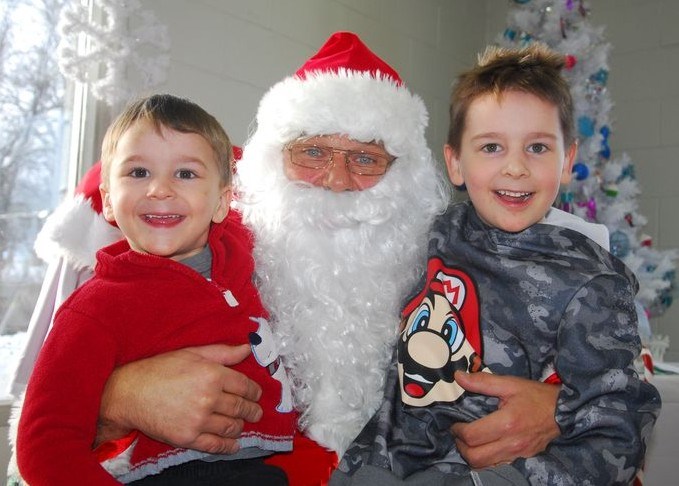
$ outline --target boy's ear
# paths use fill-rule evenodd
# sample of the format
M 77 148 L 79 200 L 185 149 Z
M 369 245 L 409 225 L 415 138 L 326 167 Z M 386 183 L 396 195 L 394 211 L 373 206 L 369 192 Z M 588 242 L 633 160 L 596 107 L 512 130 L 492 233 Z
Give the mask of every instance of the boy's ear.
M 232 190 L 230 186 L 225 186 L 220 189 L 220 193 L 218 203 L 213 213 L 212 222 L 216 224 L 221 223 L 225 219 L 228 214 L 230 208 L 230 204 L 232 199 Z
M 115 219 L 112 206 L 110 200 L 110 196 L 108 191 L 103 184 L 100 184 L 99 189 L 102 201 L 102 212 L 105 219 L 110 223 L 115 223 Z
M 456 186 L 462 186 L 464 183 L 464 178 L 461 171 L 461 168 L 458 154 L 449 144 L 445 144 L 443 149 L 447 170 L 449 177 L 450 181 Z
M 577 140 L 570 145 L 570 147 L 566 150 L 564 164 L 562 169 L 561 180 L 561 184 L 567 184 L 571 181 L 572 177 L 572 172 L 575 159 L 577 154 L 578 144 Z

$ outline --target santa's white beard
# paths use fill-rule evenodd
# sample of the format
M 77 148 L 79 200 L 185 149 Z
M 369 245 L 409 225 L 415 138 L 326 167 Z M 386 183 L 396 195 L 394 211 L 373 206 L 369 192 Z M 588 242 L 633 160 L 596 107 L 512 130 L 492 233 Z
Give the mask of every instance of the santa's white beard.
M 434 214 L 440 212 L 445 202 L 433 165 L 425 164 L 419 170 L 396 164 L 377 186 L 365 191 L 334 193 L 325 189 L 286 182 L 285 175 L 278 179 L 280 188 L 266 193 L 267 202 L 243 205 L 244 218 L 256 235 L 255 256 L 258 287 L 278 337 L 284 362 L 293 380 L 293 395 L 300 414 L 300 428 L 317 442 L 342 454 L 353 438 L 357 435 L 381 402 L 386 368 L 391 356 L 399 324 L 399 314 L 404 297 L 420 276 L 425 263 L 426 235 Z

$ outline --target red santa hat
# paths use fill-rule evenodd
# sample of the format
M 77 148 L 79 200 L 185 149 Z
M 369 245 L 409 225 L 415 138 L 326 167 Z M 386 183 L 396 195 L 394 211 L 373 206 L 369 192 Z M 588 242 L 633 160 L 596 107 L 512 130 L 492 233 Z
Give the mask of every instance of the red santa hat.
M 361 72 L 369 72 L 374 77 L 383 76 L 392 80 L 398 84 L 402 84 L 399 74 L 365 45 L 356 34 L 348 32 L 337 32 L 332 35 L 314 56 L 304 63 L 297 71 L 295 75 L 302 79 L 306 79 L 308 73 L 316 71 L 321 72 L 331 71 L 337 73 L 343 69 Z
M 88 268 L 94 268 L 96 251 L 103 247 L 123 238 L 117 227 L 108 223 L 101 213 L 102 209 L 102 200 L 99 192 L 100 170 L 100 163 L 96 162 L 87 172 L 77 187 L 73 197 L 69 198 L 62 202 L 48 218 L 36 239 L 34 247 L 38 256 L 48 263 L 60 258 L 65 258 L 75 269 Z
M 257 115 L 257 129 L 245 148 L 244 161 L 249 162 L 248 149 L 263 143 L 271 151 L 280 151 L 284 144 L 301 136 L 343 134 L 362 142 L 379 141 L 384 143 L 386 150 L 398 158 L 418 157 L 428 153 L 424 133 L 429 119 L 423 101 L 407 89 L 397 72 L 367 47 L 356 34 L 349 32 L 337 32 L 332 35 L 314 56 L 304 63 L 295 73 L 276 84 L 265 94 L 260 103 Z

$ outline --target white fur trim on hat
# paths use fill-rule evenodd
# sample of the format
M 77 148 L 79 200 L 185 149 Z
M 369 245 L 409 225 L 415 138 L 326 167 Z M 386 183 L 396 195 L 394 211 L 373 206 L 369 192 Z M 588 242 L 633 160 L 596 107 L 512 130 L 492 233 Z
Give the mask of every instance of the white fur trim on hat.
M 319 135 L 344 134 L 355 140 L 364 142 L 383 141 L 386 150 L 395 157 L 410 156 L 426 150 L 425 132 L 428 122 L 427 110 L 420 97 L 410 92 L 405 86 L 379 74 L 375 77 L 368 72 L 340 69 L 336 72 L 330 71 L 308 73 L 306 79 L 291 76 L 274 85 L 261 100 L 257 116 L 257 129 L 255 137 L 284 144 L 302 135 Z
M 94 210 L 89 201 L 80 194 L 61 203 L 48 218 L 38 235 L 34 247 L 35 251 L 40 258 L 49 263 L 63 257 L 77 269 L 88 268 L 93 269 L 96 261 L 96 252 L 100 249 L 121 239 L 122 235 L 119 229 L 109 224 L 102 215 Z

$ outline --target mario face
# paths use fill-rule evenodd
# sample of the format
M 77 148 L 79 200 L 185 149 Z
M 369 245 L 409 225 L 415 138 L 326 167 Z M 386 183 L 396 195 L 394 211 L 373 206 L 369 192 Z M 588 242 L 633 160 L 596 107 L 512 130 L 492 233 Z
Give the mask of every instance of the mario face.
M 437 402 L 452 403 L 459 399 L 465 391 L 454 380 L 454 371 L 477 372 L 483 368 L 480 353 L 480 333 L 478 327 L 478 301 L 475 290 L 468 276 L 458 270 L 444 267 L 439 259 L 433 259 L 429 264 L 428 287 L 406 307 L 403 316 L 405 325 L 398 342 L 398 367 L 403 403 L 413 406 L 424 406 Z

